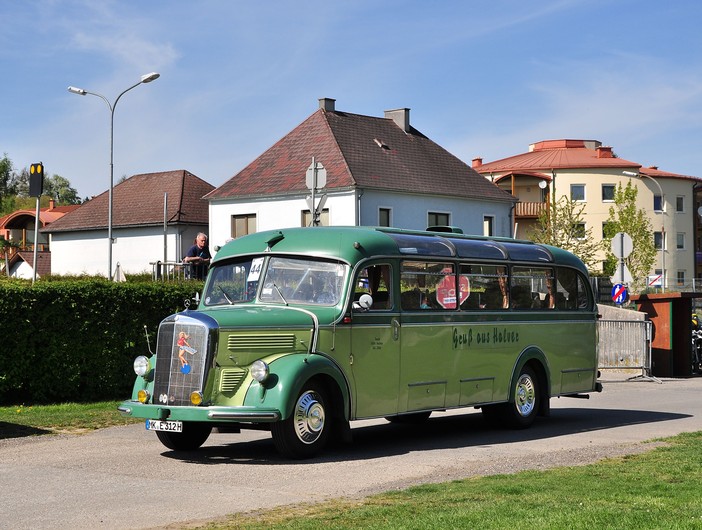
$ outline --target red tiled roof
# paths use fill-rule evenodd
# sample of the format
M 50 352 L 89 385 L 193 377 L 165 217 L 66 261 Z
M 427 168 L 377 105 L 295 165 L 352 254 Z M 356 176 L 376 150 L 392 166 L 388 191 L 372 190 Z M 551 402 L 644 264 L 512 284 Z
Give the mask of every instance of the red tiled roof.
M 459 159 L 413 128 L 406 133 L 390 118 L 380 118 L 329 110 L 319 109 L 245 168 L 205 197 L 211 199 L 253 196 L 276 196 L 306 192 L 305 175 L 313 157 L 324 166 L 327 172 L 326 190 L 360 188 L 505 201 L 515 200 L 512 196 L 491 183 Z
M 168 193 L 167 222 L 185 224 L 207 224 L 209 219 L 208 202 L 202 198 L 215 187 L 185 170 L 134 175 L 113 187 L 113 227 L 153 226 L 163 223 L 163 214 L 164 194 Z M 55 232 L 99 229 L 107 227 L 109 193 L 107 191 L 84 203 L 77 209 L 54 222 L 41 232 Z
M 48 276 L 51 272 L 51 253 L 48 251 L 37 251 L 37 264 L 36 271 L 38 276 Z M 32 267 L 34 262 L 33 259 L 33 251 L 18 251 L 12 256 L 10 263 L 10 268 L 19 261 L 24 261 Z
M 548 171 L 552 169 L 579 168 L 638 168 L 641 164 L 620 158 L 614 157 L 609 147 L 602 147 L 600 142 L 596 141 L 574 140 L 548 140 L 533 144 L 531 151 L 480 165 L 474 169 L 482 174 L 509 171 Z

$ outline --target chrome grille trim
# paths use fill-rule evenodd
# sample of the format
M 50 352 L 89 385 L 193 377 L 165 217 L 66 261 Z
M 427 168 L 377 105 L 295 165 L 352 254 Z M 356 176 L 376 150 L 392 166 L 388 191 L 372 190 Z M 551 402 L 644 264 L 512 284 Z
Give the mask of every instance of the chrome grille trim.
M 247 374 L 247 370 L 237 369 L 225 369 L 221 371 L 220 384 L 220 391 L 224 393 L 235 392 L 240 386 Z
M 227 343 L 229 351 L 235 352 L 242 351 L 261 351 L 259 350 L 274 351 L 281 350 L 281 351 L 294 349 L 296 337 L 291 333 L 289 334 L 277 334 L 273 335 L 267 334 L 230 334 Z

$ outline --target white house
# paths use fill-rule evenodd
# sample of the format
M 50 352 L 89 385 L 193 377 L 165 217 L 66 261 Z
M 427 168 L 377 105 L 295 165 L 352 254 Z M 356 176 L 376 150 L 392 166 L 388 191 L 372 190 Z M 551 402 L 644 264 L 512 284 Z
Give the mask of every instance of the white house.
M 319 225 L 386 226 L 423 230 L 432 225 L 453 225 L 470 234 L 510 236 L 512 224 L 510 216 L 515 198 L 481 176 L 468 165 L 429 139 L 409 124 L 409 109 L 388 110 L 382 118 L 336 111 L 334 99 L 319 99 L 319 109 L 240 172 L 206 196 L 209 206 L 211 244 L 216 247 L 233 238 L 257 231 L 312 224 L 311 195 L 306 176 L 313 159 L 324 168 L 326 182 L 315 191 L 315 206 L 319 209 L 319 200 L 324 196 Z
M 208 225 L 208 206 L 203 197 L 215 187 L 185 170 L 164 172 L 135 175 L 115 186 L 113 190 L 113 235 L 111 277 L 118 263 L 124 273 L 152 272 L 156 262 L 180 262 L 199 231 L 206 232 Z M 87 202 L 41 231 L 50 234 L 51 274 L 99 274 L 108 276 L 108 191 Z

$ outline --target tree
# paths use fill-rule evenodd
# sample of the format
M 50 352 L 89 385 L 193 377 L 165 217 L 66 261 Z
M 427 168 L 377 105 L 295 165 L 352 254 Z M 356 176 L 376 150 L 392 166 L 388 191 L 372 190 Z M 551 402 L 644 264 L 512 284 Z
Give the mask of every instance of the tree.
M 528 232 L 528 237 L 535 242 L 552 245 L 569 251 L 579 257 L 590 271 L 600 267 L 598 255 L 603 251 L 602 241 L 596 241 L 592 236 L 592 229 L 585 229 L 585 223 L 583 219 L 583 212 L 585 204 L 574 201 L 564 195 L 558 200 L 553 200 L 550 204 L 548 209 L 543 211 L 539 216 L 537 225 Z
M 9 197 L 16 193 L 17 177 L 12 162 L 5 153 L 3 157 L 0 161 L 0 215 L 8 206 Z
M 57 204 L 66 205 L 80 204 L 81 201 L 76 190 L 70 186 L 69 180 L 59 175 L 55 174 L 44 181 L 44 194 L 54 198 Z
M 631 237 L 633 244 L 633 251 L 624 261 L 632 276 L 634 284 L 629 287 L 632 292 L 638 292 L 647 285 L 646 279 L 655 261 L 656 249 L 654 243 L 652 226 L 645 210 L 636 208 L 637 188 L 629 181 L 625 188 L 620 184 L 616 188 L 614 198 L 614 205 L 609 208 L 609 217 L 604 227 L 605 247 L 607 254 L 607 259 L 605 263 L 605 274 L 614 274 L 619 259 L 611 251 L 611 241 L 614 235 L 619 232 L 625 232 Z

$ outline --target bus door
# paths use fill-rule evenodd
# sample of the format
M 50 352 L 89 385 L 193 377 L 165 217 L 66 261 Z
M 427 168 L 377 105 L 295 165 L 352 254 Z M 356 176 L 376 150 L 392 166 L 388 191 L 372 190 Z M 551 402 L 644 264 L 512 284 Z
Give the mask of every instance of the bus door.
M 460 299 L 457 295 L 455 265 L 451 263 L 408 260 L 402 262 L 400 274 L 402 321 L 399 413 L 434 409 L 457 405 L 459 377 L 457 362 L 457 350 L 452 347 L 455 315 Z
M 352 317 L 351 350 L 350 359 L 354 394 L 355 418 L 392 415 L 398 412 L 399 367 L 400 363 L 400 335 L 399 312 L 395 306 L 393 288 L 393 267 L 387 263 L 378 263 L 362 269 L 355 280 L 355 299 L 366 293 L 373 297 L 373 305 L 366 310 L 354 309 Z

